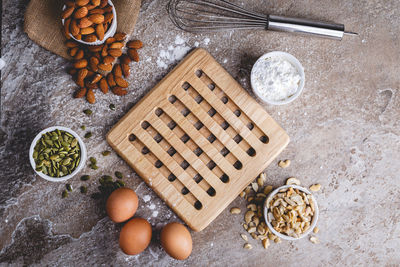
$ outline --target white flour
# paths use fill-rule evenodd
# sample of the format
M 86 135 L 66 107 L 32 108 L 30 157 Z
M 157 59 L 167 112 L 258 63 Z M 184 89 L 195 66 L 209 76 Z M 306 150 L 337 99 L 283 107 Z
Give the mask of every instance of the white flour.
M 274 101 L 281 101 L 286 99 L 295 94 L 298 89 L 300 83 L 301 77 L 296 68 L 288 61 L 282 58 L 266 58 L 256 63 L 254 67 L 252 81 L 253 85 L 260 94 L 267 99 Z

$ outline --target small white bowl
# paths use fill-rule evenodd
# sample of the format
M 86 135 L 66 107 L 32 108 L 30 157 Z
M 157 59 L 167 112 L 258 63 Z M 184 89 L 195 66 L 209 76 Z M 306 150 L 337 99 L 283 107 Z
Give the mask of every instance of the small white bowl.
M 87 153 L 86 148 L 84 143 L 77 133 L 70 129 L 65 127 L 59 126 L 54 126 L 45 129 L 40 132 L 34 139 L 31 144 L 29 152 L 29 156 L 31 165 L 34 171 L 41 177 L 46 180 L 54 182 L 60 182 L 65 181 L 71 178 L 77 174 L 84 166 L 86 161 L 87 155 Z M 70 174 L 62 177 L 56 178 L 58 177 L 52 177 L 41 172 L 36 171 L 36 164 L 34 159 L 33 158 L 34 147 L 36 146 L 37 141 L 41 138 L 43 134 L 54 131 L 54 130 L 58 129 L 69 133 L 75 137 L 77 139 L 80 146 L 81 154 L 81 158 L 79 163 L 75 170 Z
M 287 104 L 295 100 L 302 92 L 304 88 L 305 80 L 304 68 L 298 60 L 292 55 L 285 52 L 276 51 L 270 52 L 265 54 L 259 58 L 253 66 L 251 73 L 251 84 L 254 94 L 265 103 L 275 105 L 282 105 Z M 292 64 L 297 70 L 300 76 L 301 76 L 300 83 L 296 92 L 292 95 L 285 99 L 280 101 L 276 101 L 265 98 L 260 92 L 254 82 L 255 78 L 254 75 L 255 69 L 260 61 L 264 60 L 267 58 L 282 58 Z
M 293 241 L 294 240 L 298 240 L 306 236 L 313 231 L 317 223 L 319 215 L 319 211 L 317 203 L 313 195 L 305 188 L 300 186 L 294 185 L 286 185 L 278 188 L 274 190 L 269 194 L 264 203 L 264 218 L 266 222 L 267 226 L 272 233 L 282 239 L 287 240 Z M 290 187 L 294 188 L 292 189 L 297 189 L 306 193 L 310 195 L 311 195 L 312 199 L 314 203 L 314 215 L 309 229 L 299 237 L 297 238 L 293 237 L 277 232 L 273 227 L 270 222 L 268 218 L 268 211 L 267 204 L 280 190 L 289 188 Z
M 117 16 L 115 7 L 111 0 L 108 0 L 108 4 L 112 6 L 112 10 L 113 14 L 114 17 L 111 25 L 108 30 L 105 34 L 103 40 L 98 40 L 94 42 L 86 42 L 82 40 L 77 40 L 71 33 L 70 35 L 72 39 L 80 43 L 87 45 L 100 45 L 104 43 L 107 39 L 115 35 L 117 27 Z M 66 9 L 66 5 L 64 5 L 62 10 Z M 61 19 L 63 26 L 64 24 L 64 19 Z

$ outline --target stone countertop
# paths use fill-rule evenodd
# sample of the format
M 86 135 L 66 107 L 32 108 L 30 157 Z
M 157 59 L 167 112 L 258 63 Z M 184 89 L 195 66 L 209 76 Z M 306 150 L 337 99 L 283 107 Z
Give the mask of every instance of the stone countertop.
M 166 13 L 166 0 L 144 0 L 134 36 L 142 40 L 146 46 L 140 51 L 141 62 L 134 65 L 129 94 L 122 98 L 97 93 L 97 103 L 92 106 L 82 100 L 71 99 L 75 86 L 65 69 L 68 64 L 65 60 L 37 46 L 22 32 L 23 16 L 28 0 L 3 0 L 2 5 L 2 57 L 8 65 L 1 71 L 1 118 L 0 141 L 1 176 L 0 183 L 0 265 L 78 266 L 82 264 L 111 266 L 134 265 L 166 266 L 183 265 L 215 266 L 220 265 L 240 266 L 341 265 L 360 265 L 391 266 L 400 265 L 400 212 L 400 162 L 400 3 L 395 0 L 355 0 L 243 1 L 247 8 L 262 12 L 333 21 L 346 24 L 348 30 L 359 32 L 359 37 L 347 37 L 342 42 L 281 33 L 257 31 L 228 31 L 223 33 L 194 35 L 180 31 L 172 25 Z M 259 241 L 249 240 L 253 247 L 250 251 L 243 249 L 244 241 L 240 238 L 242 217 L 231 215 L 228 207 L 202 232 L 192 232 L 194 245 L 192 255 L 185 261 L 177 262 L 164 252 L 155 238 L 145 252 L 136 256 L 126 256 L 118 248 L 118 236 L 121 225 L 114 224 L 106 216 L 102 204 L 77 191 L 82 183 L 77 176 L 69 181 L 75 189 L 66 200 L 60 197 L 66 183 L 50 183 L 35 175 L 28 162 L 28 150 L 33 137 L 42 129 L 52 125 L 68 126 L 83 135 L 80 125 L 84 125 L 95 135 L 86 142 L 89 155 L 98 158 L 99 170 L 93 171 L 87 167 L 82 171 L 94 177 L 88 183 L 90 193 L 97 191 L 97 179 L 103 174 L 111 174 L 118 170 L 125 174 L 124 182 L 138 193 L 140 204 L 137 215 L 148 219 L 156 231 L 168 222 L 180 220 L 115 153 L 105 158 L 100 153 L 108 148 L 104 135 L 121 117 L 176 65 L 181 57 L 196 46 L 206 48 L 250 93 L 249 76 L 252 65 L 259 56 L 270 51 L 286 51 L 296 56 L 305 67 L 306 83 L 304 93 L 294 102 L 285 106 L 263 106 L 288 133 L 291 139 L 289 146 L 267 169 L 267 184 L 281 186 L 289 176 L 297 176 L 306 187 L 317 182 L 322 185 L 322 190 L 315 193 L 320 209 L 318 244 L 313 244 L 306 238 L 296 242 L 274 243 L 265 251 Z M 282 169 L 277 166 L 277 159 L 292 159 L 290 168 Z M 245 209 L 245 201 L 239 197 L 229 206 Z M 95 113 L 89 118 L 81 111 L 90 107 Z M 117 111 L 110 111 L 108 106 L 111 102 L 117 106 Z

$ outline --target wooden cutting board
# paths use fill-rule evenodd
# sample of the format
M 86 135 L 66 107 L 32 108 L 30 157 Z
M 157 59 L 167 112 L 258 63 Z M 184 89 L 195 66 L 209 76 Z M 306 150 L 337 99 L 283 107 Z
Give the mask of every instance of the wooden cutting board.
M 208 225 L 237 197 L 242 190 L 264 170 L 267 166 L 288 144 L 289 138 L 286 133 L 268 114 L 215 60 L 209 53 L 202 49 L 197 49 L 192 52 L 117 123 L 108 134 L 107 139 L 109 143 L 116 151 L 168 205 L 193 230 L 200 231 Z

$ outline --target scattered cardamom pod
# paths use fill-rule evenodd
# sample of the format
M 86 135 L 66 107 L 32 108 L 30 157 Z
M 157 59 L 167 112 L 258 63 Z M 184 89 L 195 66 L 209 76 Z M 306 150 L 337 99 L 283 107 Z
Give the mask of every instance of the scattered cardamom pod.
M 93 157 L 90 157 L 89 159 L 92 164 L 95 165 L 97 164 L 97 160 Z
M 86 130 L 86 126 L 84 125 L 83 124 L 80 128 L 83 130 Z
M 92 137 L 92 133 L 91 132 L 87 132 L 84 136 L 85 138 L 89 138 Z
M 116 108 L 114 104 L 110 104 L 109 107 L 111 110 L 115 111 Z
M 62 198 L 64 198 L 68 197 L 68 191 L 66 190 L 65 189 L 62 193 Z

